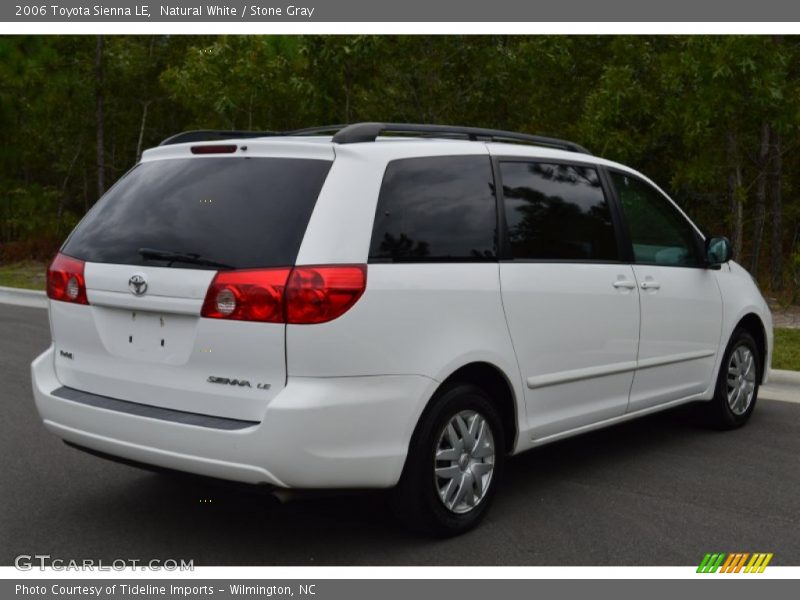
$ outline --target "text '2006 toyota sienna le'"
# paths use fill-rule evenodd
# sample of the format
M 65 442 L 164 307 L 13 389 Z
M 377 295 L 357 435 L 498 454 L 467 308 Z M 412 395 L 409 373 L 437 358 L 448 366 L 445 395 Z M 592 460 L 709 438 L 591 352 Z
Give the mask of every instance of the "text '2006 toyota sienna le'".
M 155 147 L 97 203 L 68 238 L 47 273 L 53 345 L 32 364 L 35 403 L 47 429 L 75 447 L 136 463 L 277 488 L 392 488 L 395 509 L 410 525 L 446 535 L 466 531 L 487 514 L 507 456 L 562 438 L 693 401 L 703 401 L 710 420 L 720 428 L 735 428 L 749 420 L 770 367 L 772 316 L 750 275 L 732 260 L 726 238 L 707 238 L 653 182 L 628 167 L 595 157 L 571 141 L 465 127 L 366 123 L 343 127 L 274 134 L 251 132 L 186 132 Z

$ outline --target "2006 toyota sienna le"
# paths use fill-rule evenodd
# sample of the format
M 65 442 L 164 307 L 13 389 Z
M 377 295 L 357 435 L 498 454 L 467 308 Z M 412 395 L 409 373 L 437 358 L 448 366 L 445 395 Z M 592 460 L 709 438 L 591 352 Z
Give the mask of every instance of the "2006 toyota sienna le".
M 563 438 L 689 402 L 703 401 L 710 420 L 720 428 L 734 428 L 748 421 L 771 362 L 772 315 L 749 274 L 733 261 L 726 238 L 706 237 L 654 182 L 628 167 L 593 156 L 576 144 L 551 138 L 478 128 L 372 123 L 277 134 L 209 131 L 179 133 L 152 150 L 93 207 L 66 241 L 47 272 L 52 346 L 32 363 L 34 399 L 46 428 L 72 445 L 101 455 L 158 467 L 279 488 L 393 488 L 393 505 L 408 524 L 444 535 L 466 531 L 487 514 L 507 456 Z

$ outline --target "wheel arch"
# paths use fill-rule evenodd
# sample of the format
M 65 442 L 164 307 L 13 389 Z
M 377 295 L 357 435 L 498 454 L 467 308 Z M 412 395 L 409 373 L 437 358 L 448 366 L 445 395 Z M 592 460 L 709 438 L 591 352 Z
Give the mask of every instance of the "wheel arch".
M 476 361 L 461 365 L 440 382 L 427 402 L 420 415 L 414 428 L 410 443 L 414 443 L 421 425 L 433 406 L 440 391 L 445 387 L 455 382 L 471 383 L 485 390 L 495 403 L 500 414 L 505 434 L 505 450 L 507 454 L 513 453 L 519 433 L 518 418 L 518 405 L 514 388 L 507 374 L 499 367 L 489 362 L 483 361 Z
M 749 333 L 754 339 L 757 345 L 759 354 L 759 363 L 760 383 L 763 383 L 765 376 L 765 367 L 768 363 L 768 346 L 766 329 L 762 320 L 756 313 L 750 312 L 741 317 L 732 331 L 734 332 L 739 329 L 743 329 Z

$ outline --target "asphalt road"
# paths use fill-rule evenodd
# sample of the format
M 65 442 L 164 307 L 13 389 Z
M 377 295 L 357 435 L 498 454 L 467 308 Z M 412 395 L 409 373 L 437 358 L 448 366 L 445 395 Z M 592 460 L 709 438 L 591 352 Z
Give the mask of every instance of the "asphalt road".
M 694 565 L 709 551 L 774 552 L 774 565 L 800 565 L 800 404 L 762 399 L 748 427 L 724 434 L 702 428 L 692 410 L 679 409 L 548 446 L 513 459 L 491 514 L 479 529 L 457 539 L 431 540 L 405 532 L 388 517 L 382 494 L 310 498 L 282 504 L 252 490 L 166 476 L 104 461 L 71 449 L 46 432 L 39 422 L 30 391 L 29 362 L 50 343 L 45 310 L 0 304 L 0 565 L 10 565 L 18 554 L 45 554 L 64 559 L 192 559 L 199 565 Z

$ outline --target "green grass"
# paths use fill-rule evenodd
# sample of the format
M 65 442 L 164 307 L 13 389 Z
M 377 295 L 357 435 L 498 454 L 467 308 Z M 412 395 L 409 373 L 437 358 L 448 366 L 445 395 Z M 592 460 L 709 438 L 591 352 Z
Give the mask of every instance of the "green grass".
M 779 328 L 774 330 L 775 337 L 774 346 L 774 354 L 772 363 L 772 367 L 776 369 L 782 369 L 800 371 L 800 329 Z
M 44 290 L 47 264 L 33 261 L 27 261 L 5 264 L 0 264 L 0 286 L 14 287 L 37 290 Z

